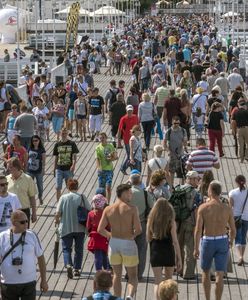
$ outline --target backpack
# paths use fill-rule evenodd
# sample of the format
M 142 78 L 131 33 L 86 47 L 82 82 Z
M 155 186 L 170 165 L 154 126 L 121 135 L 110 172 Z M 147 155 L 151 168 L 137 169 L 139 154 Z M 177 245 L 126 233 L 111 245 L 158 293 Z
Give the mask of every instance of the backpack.
M 191 192 L 194 188 L 190 186 L 188 187 L 182 187 L 181 185 L 177 185 L 173 190 L 170 198 L 169 201 L 173 207 L 175 212 L 175 217 L 176 221 L 180 223 L 182 222 L 191 216 L 192 210 L 193 209 L 188 208 L 186 200 L 186 195 Z
M 109 89 L 109 90 L 111 94 L 111 96 L 109 100 L 109 105 L 111 108 L 111 105 L 117 101 L 117 94 L 119 93 L 119 89 L 118 88 L 117 92 L 115 92 L 111 89 Z

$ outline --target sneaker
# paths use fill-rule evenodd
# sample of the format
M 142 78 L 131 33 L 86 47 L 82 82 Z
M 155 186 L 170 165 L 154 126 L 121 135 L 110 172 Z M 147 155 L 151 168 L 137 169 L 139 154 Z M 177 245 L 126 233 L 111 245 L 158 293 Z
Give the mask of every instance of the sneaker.
M 92 134 L 91 139 L 91 141 L 93 141 L 95 137 L 95 134 Z
M 126 300 L 133 300 L 133 297 L 132 296 L 128 296 L 127 295 Z
M 74 276 L 79 277 L 80 277 L 80 270 L 75 269 L 73 273 Z
M 43 205 L 43 199 L 41 198 L 39 198 L 39 201 L 40 205 Z
M 73 269 L 71 265 L 68 265 L 66 266 L 67 270 L 67 275 L 68 279 L 73 279 Z
M 71 138 L 73 138 L 73 137 L 72 133 L 70 133 L 67 135 Z

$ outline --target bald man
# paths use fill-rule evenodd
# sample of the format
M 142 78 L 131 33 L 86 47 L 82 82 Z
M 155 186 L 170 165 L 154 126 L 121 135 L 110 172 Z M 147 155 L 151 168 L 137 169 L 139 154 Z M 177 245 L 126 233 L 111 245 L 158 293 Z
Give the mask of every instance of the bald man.
M 17 210 L 11 214 L 11 221 L 12 225 L 11 228 L 0 233 L 0 257 L 2 261 L 1 268 L 1 292 L 2 300 L 9 300 L 20 299 L 35 300 L 36 296 L 36 270 L 37 258 L 38 260 L 39 270 L 41 279 L 40 284 L 40 288 L 42 292 L 46 292 L 48 289 L 48 285 L 46 279 L 46 265 L 41 245 L 38 237 L 32 230 L 28 230 L 28 220 L 26 215 L 22 210 Z M 5 254 L 12 248 L 13 250 L 6 257 Z M 17 242 L 17 247 L 13 247 Z

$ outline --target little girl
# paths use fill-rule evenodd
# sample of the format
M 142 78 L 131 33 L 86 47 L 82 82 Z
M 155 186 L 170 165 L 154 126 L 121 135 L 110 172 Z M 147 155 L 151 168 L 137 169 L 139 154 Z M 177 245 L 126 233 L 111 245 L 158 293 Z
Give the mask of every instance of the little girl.
M 102 194 L 98 194 L 93 197 L 92 204 L 93 210 L 89 212 L 86 227 L 89 233 L 88 250 L 94 253 L 95 261 L 95 265 L 96 271 L 105 270 L 109 269 L 109 264 L 107 252 L 108 252 L 108 240 L 97 232 L 97 229 L 101 219 L 103 211 L 107 204 L 107 200 Z M 110 228 L 105 228 L 108 230 Z

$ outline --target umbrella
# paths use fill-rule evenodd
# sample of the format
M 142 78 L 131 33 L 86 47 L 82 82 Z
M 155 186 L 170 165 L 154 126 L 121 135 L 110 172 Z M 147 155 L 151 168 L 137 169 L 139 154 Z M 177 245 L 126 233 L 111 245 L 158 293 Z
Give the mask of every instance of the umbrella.
M 56 269 L 57 261 L 58 261 L 59 247 L 60 237 L 58 227 L 56 227 L 55 236 L 54 252 L 54 269 Z

